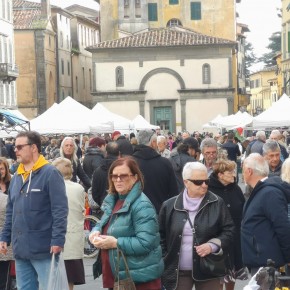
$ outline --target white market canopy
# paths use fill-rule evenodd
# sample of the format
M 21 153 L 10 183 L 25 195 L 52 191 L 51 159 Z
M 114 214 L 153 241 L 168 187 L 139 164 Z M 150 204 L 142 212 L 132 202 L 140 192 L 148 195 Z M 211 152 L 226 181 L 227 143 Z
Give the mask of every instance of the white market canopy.
M 133 129 L 133 126 L 132 121 L 126 118 L 114 113 L 110 111 L 101 104 L 97 103 L 92 109 L 93 117 L 94 122 L 99 123 L 111 123 L 113 129 L 109 132 L 112 132 L 116 130 L 121 131 L 125 131 Z
M 244 127 L 252 122 L 253 118 L 251 115 L 246 112 L 241 113 L 243 112 L 238 111 L 236 114 L 233 114 L 228 116 L 224 116 L 224 117 L 219 114 L 212 120 L 207 124 L 204 125 L 205 129 L 208 125 L 212 126 L 215 126 L 219 128 L 222 128 L 231 129 L 239 127 Z
M 92 129 L 98 132 L 106 132 L 111 130 L 109 124 L 97 123 L 93 121 L 93 115 L 90 109 L 86 107 L 70 97 L 66 97 L 60 104 L 54 104 L 45 112 L 36 118 L 31 121 L 31 130 L 35 130 L 41 134 L 72 134 L 91 133 Z
M 265 128 L 290 127 L 290 101 L 289 97 L 285 94 L 283 94 L 280 99 L 276 102 L 274 102 L 272 106 L 268 109 L 259 115 L 253 118 L 253 121 L 252 126 L 254 129 Z
M 160 129 L 160 127 L 155 125 L 150 124 L 149 122 L 140 115 L 138 115 L 133 119 L 132 123 L 133 122 L 135 130 L 141 130 L 152 129 L 157 130 L 155 129 Z

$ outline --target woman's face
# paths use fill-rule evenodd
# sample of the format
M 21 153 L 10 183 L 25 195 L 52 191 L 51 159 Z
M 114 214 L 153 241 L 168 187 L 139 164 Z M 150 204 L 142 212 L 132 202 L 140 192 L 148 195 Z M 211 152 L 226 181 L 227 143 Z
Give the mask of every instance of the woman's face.
M 0 166 L 0 170 L 1 178 L 3 179 L 6 175 L 6 170 L 4 164 L 1 163 Z
M 208 179 L 207 172 L 195 170 L 191 175 L 191 178 L 186 180 L 184 180 L 185 187 L 187 188 L 188 194 L 190 197 L 195 198 L 201 197 L 205 195 L 208 189 L 208 185 L 206 184 L 208 181 Z M 197 185 L 193 183 L 196 182 L 196 181 L 200 183 L 201 183 L 201 185 Z M 203 181 L 202 183 L 200 182 Z
M 115 187 L 116 191 L 120 194 L 126 194 L 130 191 L 137 180 L 137 175 L 133 175 L 128 166 L 124 164 L 116 167 L 113 169 L 111 177 Z
M 73 141 L 69 139 L 68 139 L 64 142 L 63 147 L 63 151 L 65 156 L 72 156 L 74 152 L 74 150 L 75 150 Z
M 237 171 L 233 170 L 231 171 L 226 171 L 223 173 L 218 173 L 218 178 L 221 183 L 225 185 L 227 185 L 235 182 L 236 172 Z

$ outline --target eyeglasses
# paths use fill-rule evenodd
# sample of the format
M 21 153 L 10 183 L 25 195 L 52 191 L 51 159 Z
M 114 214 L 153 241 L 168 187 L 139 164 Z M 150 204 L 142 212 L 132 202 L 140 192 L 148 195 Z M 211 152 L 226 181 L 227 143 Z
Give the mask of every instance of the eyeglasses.
M 131 176 L 135 176 L 132 174 L 122 174 L 118 175 L 114 174 L 112 174 L 110 175 L 113 182 L 114 182 L 118 181 L 118 177 L 120 181 L 128 180 L 127 179 Z
M 27 144 L 15 145 L 15 146 L 14 150 L 18 149 L 16 150 L 18 151 L 22 150 L 22 148 L 29 145 L 33 145 L 29 143 Z
M 204 152 L 204 155 L 215 155 L 218 153 L 215 151 L 211 152 Z
M 195 185 L 200 186 L 204 183 L 206 184 L 204 185 L 208 185 L 209 183 L 209 179 L 202 180 L 198 180 L 186 179 L 191 182 Z

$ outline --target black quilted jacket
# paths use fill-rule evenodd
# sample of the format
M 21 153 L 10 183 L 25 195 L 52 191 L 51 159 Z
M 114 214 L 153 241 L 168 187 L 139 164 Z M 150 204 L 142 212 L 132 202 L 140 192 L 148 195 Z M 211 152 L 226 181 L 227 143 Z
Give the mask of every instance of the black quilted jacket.
M 181 245 L 183 229 L 187 219 L 187 212 L 183 207 L 183 192 L 176 197 L 170 199 L 163 203 L 159 216 L 160 231 L 162 252 L 164 259 L 165 269 L 162 278 L 162 282 L 166 289 L 167 290 L 172 290 L 176 289 L 178 280 L 179 258 L 179 254 Z M 198 244 L 202 244 L 212 239 L 217 239 L 214 241 L 220 243 L 222 249 L 225 253 L 233 239 L 235 227 L 229 212 L 224 202 L 221 198 L 209 191 L 208 191 L 201 203 L 200 208 L 195 218 L 194 225 Z M 199 257 L 194 250 L 193 253 L 193 263 L 192 276 L 194 280 L 202 281 L 212 279 L 214 278 L 205 275 L 199 271 Z

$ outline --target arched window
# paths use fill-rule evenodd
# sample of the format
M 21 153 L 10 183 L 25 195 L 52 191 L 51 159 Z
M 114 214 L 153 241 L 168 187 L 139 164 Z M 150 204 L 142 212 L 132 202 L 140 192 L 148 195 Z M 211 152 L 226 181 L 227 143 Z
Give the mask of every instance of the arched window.
M 119 87 L 123 87 L 124 85 L 124 72 L 123 67 L 119 66 L 118 66 L 115 71 L 116 75 L 116 86 Z
M 170 19 L 167 23 L 167 27 L 178 26 L 182 26 L 182 24 L 180 20 L 178 19 L 172 18 L 174 19 Z
M 204 64 L 202 68 L 202 72 L 203 84 L 210 84 L 211 82 L 211 69 L 209 64 Z

